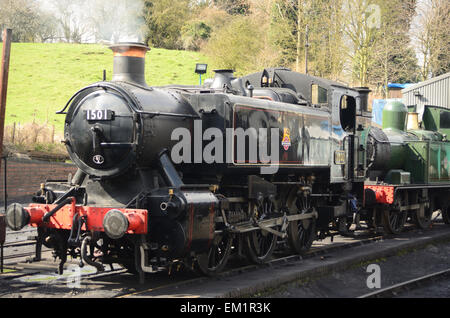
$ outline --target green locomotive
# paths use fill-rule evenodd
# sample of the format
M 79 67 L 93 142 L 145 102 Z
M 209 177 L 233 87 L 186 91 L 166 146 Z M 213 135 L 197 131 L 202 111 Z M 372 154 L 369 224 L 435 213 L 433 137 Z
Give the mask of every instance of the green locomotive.
M 365 185 L 364 206 L 364 211 L 362 215 L 371 227 L 383 226 L 387 232 L 395 234 L 400 232 L 408 220 L 415 223 L 421 228 L 428 228 L 431 224 L 433 212 L 440 209 L 445 223 L 450 224 L 450 209 L 448 199 L 450 192 L 450 142 L 447 138 L 450 131 L 450 109 L 434 106 L 426 106 L 419 126 L 419 115 L 413 107 L 408 108 L 400 102 L 389 102 L 383 110 L 383 129 L 372 127 L 364 132 L 360 147 L 366 147 L 369 172 L 368 180 Z

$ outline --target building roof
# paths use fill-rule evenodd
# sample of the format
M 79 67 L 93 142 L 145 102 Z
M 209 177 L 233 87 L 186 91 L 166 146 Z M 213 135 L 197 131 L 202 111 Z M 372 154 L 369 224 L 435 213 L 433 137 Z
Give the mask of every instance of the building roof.
M 402 90 L 403 95 L 404 94 L 408 92 L 422 87 L 442 80 L 450 77 L 450 72 L 447 73 L 439 76 L 420 83 L 414 85 L 406 88 Z
M 404 84 L 398 83 L 389 83 L 388 86 L 388 88 L 397 88 L 404 89 L 408 88 L 413 85 L 416 85 L 416 83 L 408 83 Z

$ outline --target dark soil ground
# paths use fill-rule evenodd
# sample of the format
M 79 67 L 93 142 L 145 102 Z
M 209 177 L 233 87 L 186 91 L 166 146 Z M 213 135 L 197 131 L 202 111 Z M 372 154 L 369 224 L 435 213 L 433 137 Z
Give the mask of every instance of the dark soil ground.
M 376 264 L 380 266 L 381 282 L 381 288 L 385 288 L 412 279 L 443 270 L 448 269 L 450 265 L 450 242 L 437 245 L 428 245 L 424 249 L 404 251 L 397 253 L 397 255 L 386 259 L 378 259 L 355 266 L 343 272 L 336 272 L 327 276 L 307 281 L 299 281 L 283 286 L 279 289 L 270 291 L 264 294 L 264 297 L 273 298 L 313 298 L 356 297 L 364 295 L 376 290 L 368 288 L 367 281 L 372 272 L 367 272 L 369 264 Z M 400 294 L 399 297 L 416 297 L 439 298 L 446 298 L 450 297 L 450 280 L 445 280 L 433 283 L 424 287 Z

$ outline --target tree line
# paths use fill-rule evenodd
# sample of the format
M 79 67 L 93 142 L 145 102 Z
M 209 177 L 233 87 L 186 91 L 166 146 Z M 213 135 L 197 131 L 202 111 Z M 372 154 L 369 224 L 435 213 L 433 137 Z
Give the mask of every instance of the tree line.
M 420 81 L 448 72 L 450 68 L 450 42 L 448 32 L 450 28 L 450 2 L 446 0 L 176 0 L 46 0 L 53 3 L 53 9 L 50 13 L 40 9 L 38 0 L 0 0 L 0 26 L 11 25 L 15 30 L 14 41 L 29 42 L 51 42 L 60 41 L 80 43 L 87 40 L 97 42 L 101 40 L 117 41 L 129 35 L 140 33 L 144 41 L 153 47 L 171 49 L 203 51 L 217 68 L 230 68 L 241 74 L 275 66 L 287 67 L 297 71 L 344 82 L 354 85 L 377 87 L 382 91 L 389 81 L 403 83 Z
M 116 42 L 122 39 L 133 38 L 139 40 L 138 34 L 145 32 L 144 7 L 144 0 L 0 0 L 0 28 L 8 27 L 13 29 L 13 42 L 56 42 L 79 43 L 97 43 L 103 41 Z
M 180 32 L 178 39 L 185 45 L 190 43 L 182 40 L 196 38 L 198 42 L 197 46 L 211 57 L 220 67 L 231 67 L 242 73 L 270 66 L 285 66 L 297 71 L 361 86 L 378 87 L 385 95 L 388 82 L 407 83 L 416 82 L 440 75 L 450 71 L 450 39 L 448 31 L 450 27 L 450 2 L 446 0 L 246 0 L 203 1 L 203 6 L 197 6 L 194 11 L 187 0 L 185 4 L 186 8 L 190 8 L 194 18 L 184 24 L 184 30 L 189 32 Z M 208 30 L 206 40 L 190 30 L 200 30 Z M 147 0 L 148 3 L 161 2 L 166 0 Z M 219 15 L 224 22 L 217 23 Z M 156 34 L 149 34 L 150 40 Z M 188 30 L 185 25 L 191 26 Z

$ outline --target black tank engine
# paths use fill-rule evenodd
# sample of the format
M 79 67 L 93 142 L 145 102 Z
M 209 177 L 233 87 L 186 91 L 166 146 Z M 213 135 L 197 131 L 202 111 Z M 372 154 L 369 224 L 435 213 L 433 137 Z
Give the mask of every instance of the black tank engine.
M 278 243 L 283 242 L 295 253 L 305 253 L 316 238 L 323 238 L 334 231 L 345 232 L 362 206 L 367 168 L 371 163 L 363 142 L 371 120 L 367 105 L 369 89 L 365 88 L 350 88 L 342 84 L 293 72 L 287 69 L 271 69 L 236 79 L 231 70 L 218 70 L 214 79 L 202 86 L 184 86 L 148 87 L 144 78 L 146 46 L 134 42 L 111 46 L 114 53 L 114 73 L 112 81 L 95 83 L 77 92 L 60 113 L 66 115 L 64 141 L 71 158 L 79 170 L 68 182 L 46 182 L 28 208 L 13 203 L 7 210 L 7 221 L 10 228 L 17 230 L 30 223 L 38 228 L 39 243 L 52 248 L 61 260 L 60 273 L 69 254 L 103 271 L 103 264 L 118 263 L 140 276 L 179 264 L 197 268 L 204 274 L 213 274 L 224 267 L 232 251 L 247 255 L 252 262 L 263 263 L 270 259 Z

